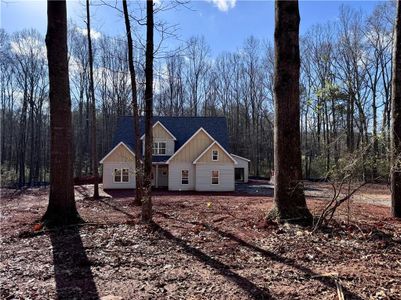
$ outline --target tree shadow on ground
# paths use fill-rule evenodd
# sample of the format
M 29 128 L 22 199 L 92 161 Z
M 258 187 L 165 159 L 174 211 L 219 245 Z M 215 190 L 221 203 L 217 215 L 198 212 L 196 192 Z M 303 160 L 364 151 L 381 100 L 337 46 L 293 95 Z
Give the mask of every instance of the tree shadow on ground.
M 90 266 L 91 264 L 86 254 L 77 225 L 72 227 L 51 230 L 49 234 L 53 250 L 53 255 L 55 279 L 56 285 L 57 299 L 99 299 L 99 296 Z
M 135 219 L 139 217 L 138 215 L 136 216 L 132 214 L 127 212 L 120 208 L 116 205 L 108 202 L 103 199 L 96 200 L 104 204 L 121 213 L 125 215 L 129 218 L 131 219 Z
M 151 225 L 152 229 L 158 232 L 166 238 L 173 241 L 180 247 L 188 254 L 195 256 L 199 261 L 213 268 L 226 278 L 234 283 L 247 293 L 251 298 L 256 299 L 265 300 L 270 299 L 274 300 L 275 298 L 269 294 L 266 290 L 262 289 L 247 279 L 232 271 L 229 266 L 209 256 L 203 252 L 195 248 L 190 245 L 185 241 L 180 238 L 175 236 L 170 232 L 162 227 L 158 224 L 152 221 Z M 123 214 L 132 219 L 137 217 L 123 210 L 116 206 L 106 202 L 102 200 L 99 200 L 110 207 L 115 210 Z
M 173 241 L 187 253 L 193 255 L 200 261 L 216 270 L 221 274 L 245 291 L 252 299 L 276 299 L 267 291 L 262 289 L 252 282 L 236 273 L 231 270 L 229 266 L 209 256 L 200 250 L 193 247 L 186 241 L 176 236 L 156 223 L 152 223 L 153 228 L 158 231 L 168 239 Z M 216 227 L 207 224 L 194 221 L 188 221 L 179 219 L 171 216 L 163 212 L 155 211 L 155 214 L 159 215 L 165 218 L 193 225 L 198 225 L 215 232 L 224 237 L 236 242 L 243 247 L 247 248 L 254 252 L 256 252 L 266 258 L 279 263 L 284 264 L 303 273 L 305 277 L 311 280 L 317 280 L 327 287 L 336 291 L 338 283 L 333 278 L 324 276 L 315 272 L 309 268 L 300 264 L 295 260 L 290 258 L 286 258 L 247 242 L 231 233 L 226 232 Z M 346 299 L 362 300 L 362 298 L 348 289 L 342 286 Z M 105 202 L 107 205 L 132 219 L 137 217 L 109 203 Z
M 252 299 L 276 299 L 268 293 L 268 291 L 259 287 L 252 282 L 238 274 L 232 271 L 229 266 L 225 264 L 220 261 L 213 258 L 196 248 L 190 245 L 185 241 L 178 237 L 173 235 L 171 232 L 165 229 L 158 224 L 153 222 L 152 225 L 153 229 L 156 230 L 166 238 L 174 242 L 180 247 L 188 254 L 192 255 L 201 262 L 206 265 L 215 269 L 218 273 L 222 275 L 235 284 L 248 294 Z
M 300 265 L 296 260 L 290 258 L 286 258 L 247 242 L 243 240 L 235 235 L 231 233 L 226 232 L 214 226 L 207 224 L 194 221 L 189 222 L 172 217 L 164 213 L 156 212 L 160 215 L 167 218 L 173 219 L 180 222 L 190 223 L 189 224 L 202 226 L 207 229 L 213 231 L 217 233 L 222 237 L 227 238 L 252 251 L 256 252 L 264 257 L 276 262 L 286 265 L 304 273 L 304 276 L 312 280 L 316 280 L 320 282 L 329 288 L 336 290 L 337 288 L 336 282 L 330 277 L 321 276 L 321 274 L 316 273 L 309 268 L 305 266 Z M 343 286 L 341 286 L 347 299 L 363 300 L 360 296 L 354 293 Z

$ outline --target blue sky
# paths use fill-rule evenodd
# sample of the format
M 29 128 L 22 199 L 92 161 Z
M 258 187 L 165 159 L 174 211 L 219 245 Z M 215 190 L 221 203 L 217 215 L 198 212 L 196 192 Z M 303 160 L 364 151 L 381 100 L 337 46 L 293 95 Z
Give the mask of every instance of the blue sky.
M 210 46 L 213 55 L 226 51 L 233 51 L 242 45 L 244 40 L 251 35 L 263 39 L 273 40 L 274 22 L 274 1 L 218 0 L 205 0 L 203 1 L 191 1 L 188 5 L 190 9 L 183 7 L 160 13 L 157 17 L 162 19 L 171 24 L 176 24 L 178 28 L 177 34 L 179 38 L 185 40 L 194 35 L 203 35 Z M 8 33 L 26 28 L 35 28 L 44 34 L 46 30 L 46 1 L 6 0 L 1 0 L 1 15 L 0 24 Z M 300 1 L 301 27 L 301 32 L 306 31 L 313 24 L 336 20 L 340 6 L 345 4 L 369 14 L 378 1 L 318 1 Z M 124 29 L 123 21 L 118 12 L 109 7 L 97 6 L 93 8 L 93 29 L 112 35 L 124 34 Z M 81 26 L 85 26 L 82 22 L 85 13 L 82 1 L 68 1 L 68 17 Z M 137 7 L 134 2 L 130 2 L 132 10 Z M 111 3 L 120 5 L 120 0 L 109 2 Z

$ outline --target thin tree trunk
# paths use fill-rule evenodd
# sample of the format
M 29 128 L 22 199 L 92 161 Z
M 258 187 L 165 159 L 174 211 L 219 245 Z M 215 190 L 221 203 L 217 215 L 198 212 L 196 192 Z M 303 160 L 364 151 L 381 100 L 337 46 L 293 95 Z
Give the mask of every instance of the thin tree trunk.
M 392 90 L 392 98 L 391 139 L 391 154 L 392 156 L 391 181 L 392 201 L 391 212 L 394 217 L 401 218 L 401 5 L 400 1 L 397 1 L 397 13 L 395 29 L 395 33 L 393 53 L 393 67 Z
M 99 199 L 99 189 L 98 185 L 99 177 L 98 170 L 97 153 L 96 122 L 96 105 L 94 88 L 93 67 L 93 56 L 91 36 L 90 19 L 90 7 L 89 0 L 86 0 L 87 25 L 88 48 L 89 70 L 89 83 L 91 102 L 91 124 L 92 122 L 91 131 L 91 147 L 92 165 L 92 169 L 94 180 L 94 190 L 93 199 Z
M 26 88 L 25 86 L 24 93 L 24 98 L 21 113 L 19 131 L 18 151 L 18 160 L 19 186 L 20 188 L 24 186 L 25 184 L 25 163 L 26 141 L 26 118 L 28 101 L 27 99 Z
M 83 84 L 81 81 L 80 84 L 79 98 L 78 115 L 78 129 L 77 136 L 78 140 L 77 147 L 77 157 L 76 174 L 77 178 L 82 176 L 82 171 L 83 153 L 84 149 L 83 147 L 85 139 L 84 138 L 82 133 L 84 132 L 83 119 L 83 112 L 84 102 L 83 98 L 84 90 Z
M 147 30 L 146 53 L 145 76 L 146 81 L 145 88 L 145 154 L 144 177 L 144 194 L 142 206 L 142 221 L 149 223 L 152 221 L 151 181 L 152 175 L 152 157 L 153 137 L 152 128 L 153 106 L 153 53 L 154 49 L 153 40 L 153 29 L 154 25 L 153 16 L 153 0 L 147 0 Z
M 77 211 L 74 197 L 73 174 L 72 130 L 71 117 L 71 104 L 68 72 L 67 49 L 67 22 L 66 1 L 54 1 L 48 0 L 48 7 L 47 11 L 48 19 L 48 25 L 46 39 L 47 53 L 49 72 L 50 125 L 51 135 L 50 147 L 51 151 L 50 160 L 50 185 L 49 204 L 46 212 L 42 219 L 46 223 L 50 225 L 75 223 L 81 220 Z
M 282 1 L 276 0 L 275 5 L 275 67 L 274 86 L 275 108 L 274 149 L 275 180 L 274 199 L 274 208 L 269 212 L 269 217 L 280 221 L 299 222 L 310 221 L 312 216 L 307 208 L 303 189 L 300 144 L 300 93 L 299 88 L 300 66 L 299 39 L 299 28 L 300 18 L 299 14 L 298 1 Z
M 131 32 L 130 21 L 128 11 L 127 2 L 128 1 L 124 0 L 122 1 L 123 5 L 124 15 L 126 29 L 128 52 L 128 61 L 130 74 L 131 84 L 132 104 L 134 124 L 135 142 L 135 164 L 136 168 L 135 172 L 136 186 L 136 195 L 134 203 L 136 205 L 142 205 L 143 174 L 143 170 L 141 158 L 140 130 L 139 123 L 139 118 L 138 99 L 137 95 L 136 74 L 134 65 L 133 50 L 133 44 Z

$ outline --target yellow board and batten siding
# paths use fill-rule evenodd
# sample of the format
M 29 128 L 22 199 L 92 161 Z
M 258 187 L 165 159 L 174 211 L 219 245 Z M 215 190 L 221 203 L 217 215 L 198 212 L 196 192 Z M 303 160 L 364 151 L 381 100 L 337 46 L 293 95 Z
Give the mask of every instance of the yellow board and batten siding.
M 119 145 L 118 145 L 116 149 L 109 154 L 103 161 L 103 163 L 118 162 L 127 162 L 134 161 L 135 159 L 134 155 L 123 145 L 121 144 Z
M 163 128 L 158 122 L 153 128 L 152 133 L 153 131 L 153 141 L 156 142 L 165 142 L 166 144 L 166 154 L 164 155 L 173 155 L 175 146 L 175 142 L 172 136 L 167 132 L 165 128 Z M 144 137 L 142 140 L 142 150 L 144 154 L 144 146 L 145 148 Z
M 153 138 L 156 139 L 165 139 L 167 140 L 172 139 L 171 135 L 158 123 L 153 128 Z
M 235 191 L 234 170 L 234 163 L 232 159 L 218 144 L 214 144 L 204 153 L 197 159 L 196 164 L 195 175 L 197 180 L 196 182 L 195 189 L 198 191 Z M 219 177 L 219 184 L 212 184 L 212 171 L 218 171 Z M 218 160 L 214 161 L 212 158 L 212 151 L 218 150 Z
M 195 170 L 195 166 L 193 162 L 213 141 L 205 132 L 201 130 L 181 149 L 175 155 L 169 162 L 169 174 L 168 178 L 169 184 L 169 190 L 194 190 L 196 181 Z M 188 176 L 189 182 L 188 184 L 182 184 L 182 178 L 181 174 L 182 170 L 188 170 L 189 172 Z
M 203 151 L 214 141 L 203 131 L 199 131 L 188 143 L 171 159 L 170 163 L 179 162 L 190 162 L 192 163 Z
M 108 156 L 103 159 L 103 189 L 131 189 L 135 188 L 135 157 L 123 144 L 119 144 Z M 114 182 L 114 169 L 122 169 L 127 167 L 129 170 L 129 182 Z
M 197 163 L 229 163 L 233 164 L 233 162 L 231 158 L 216 144 L 214 144 L 211 148 L 206 151 L 198 160 Z M 217 161 L 213 161 L 212 158 L 212 151 L 213 151 L 216 150 L 218 151 L 218 159 Z

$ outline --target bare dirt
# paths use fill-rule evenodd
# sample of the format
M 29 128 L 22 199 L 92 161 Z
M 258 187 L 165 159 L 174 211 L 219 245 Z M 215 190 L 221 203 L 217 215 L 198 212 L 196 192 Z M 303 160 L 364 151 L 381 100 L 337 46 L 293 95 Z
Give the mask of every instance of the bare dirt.
M 133 191 L 124 191 L 101 193 L 105 197 L 98 201 L 90 200 L 90 186 L 76 186 L 77 205 L 81 216 L 88 222 L 81 226 L 34 232 L 34 227 L 46 209 L 48 189 L 31 189 L 20 192 L 2 190 L 1 209 L 1 284 L 0 299 L 245 299 L 338 299 L 342 292 L 347 299 L 401 299 L 401 221 L 390 218 L 388 187 L 379 185 L 371 185 L 366 187 L 337 213 L 331 227 L 311 235 L 311 229 L 290 225 L 265 224 L 264 216 L 272 204 L 272 198 L 266 193 L 244 191 L 235 193 L 209 194 L 154 192 L 154 226 L 145 226 L 139 222 L 140 208 L 131 206 Z M 312 212 L 318 213 L 331 195 L 328 184 L 307 184 L 308 205 Z M 254 182 L 250 185 L 267 185 Z

